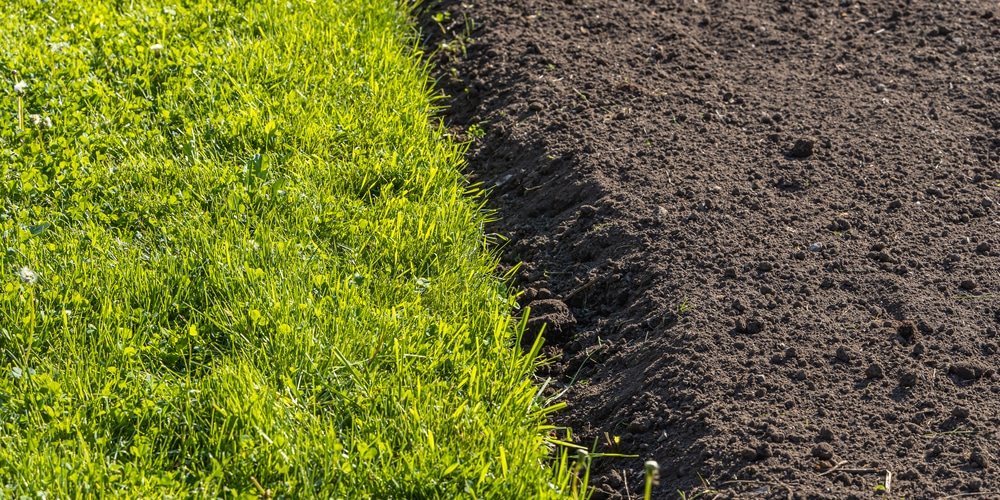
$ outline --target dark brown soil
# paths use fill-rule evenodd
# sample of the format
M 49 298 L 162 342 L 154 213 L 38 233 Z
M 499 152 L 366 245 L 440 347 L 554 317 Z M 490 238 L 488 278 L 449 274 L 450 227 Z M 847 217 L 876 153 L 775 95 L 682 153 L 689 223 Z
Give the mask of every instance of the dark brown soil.
M 510 239 L 502 251 L 506 270 L 518 266 L 516 284 L 535 313 L 534 330 L 547 321 L 545 352 L 554 362 L 539 372 L 569 405 L 554 422 L 573 429 L 575 441 L 598 450 L 637 454 L 639 459 L 597 459 L 594 464 L 595 498 L 641 498 L 643 459 L 659 460 L 663 476 L 654 498 L 677 498 L 713 488 L 720 498 L 880 498 L 887 470 L 893 474 L 888 498 L 922 499 L 970 493 L 1000 492 L 1000 337 L 1000 41 L 1000 6 L 993 0 L 844 2 L 660 0 L 447 0 L 435 7 L 441 25 L 425 17 L 430 45 L 448 44 L 434 56 L 449 126 L 459 137 L 475 139 L 468 153 L 470 177 L 492 190 L 490 205 L 502 219 L 490 229 Z

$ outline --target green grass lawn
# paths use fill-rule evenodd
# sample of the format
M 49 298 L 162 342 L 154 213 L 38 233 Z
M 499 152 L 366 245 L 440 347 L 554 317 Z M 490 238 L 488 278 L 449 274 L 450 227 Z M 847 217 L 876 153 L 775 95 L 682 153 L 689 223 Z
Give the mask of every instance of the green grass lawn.
M 0 11 L 0 193 L 0 498 L 192 497 L 265 498 L 259 486 L 277 498 L 538 498 L 570 494 L 568 464 L 549 461 L 544 409 L 538 404 L 531 376 L 533 359 L 514 348 L 511 294 L 493 273 L 495 259 L 485 249 L 482 205 L 461 175 L 462 150 L 433 125 L 428 77 L 405 9 L 394 0 L 5 0 Z

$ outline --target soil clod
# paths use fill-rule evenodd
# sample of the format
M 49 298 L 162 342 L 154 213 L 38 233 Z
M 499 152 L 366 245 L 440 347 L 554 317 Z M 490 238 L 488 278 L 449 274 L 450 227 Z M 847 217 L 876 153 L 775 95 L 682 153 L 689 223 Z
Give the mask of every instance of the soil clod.
M 813 448 L 811 453 L 813 456 L 822 460 L 829 460 L 833 458 L 834 454 L 834 448 L 828 443 L 824 442 L 820 443 Z
M 802 139 L 798 139 L 787 153 L 787 156 L 794 158 L 806 158 L 812 156 L 813 154 L 814 141 Z

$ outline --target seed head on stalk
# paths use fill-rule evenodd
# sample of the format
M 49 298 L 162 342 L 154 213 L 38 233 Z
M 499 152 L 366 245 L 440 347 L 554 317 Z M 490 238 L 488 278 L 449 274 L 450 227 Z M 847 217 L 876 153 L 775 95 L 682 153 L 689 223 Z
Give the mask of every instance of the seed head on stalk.
M 36 272 L 31 269 L 27 266 L 22 266 L 18 271 L 18 275 L 21 280 L 25 283 L 29 285 L 33 285 L 38 281 L 38 276 Z
M 28 88 L 28 84 L 23 80 L 19 80 L 14 86 L 14 90 L 18 97 L 18 121 L 19 129 L 24 130 L 23 115 L 23 97 L 26 92 Z M 16 77 L 16 70 L 14 73 Z
M 653 460 L 647 460 L 645 463 L 645 489 L 644 500 L 650 500 L 653 486 L 659 484 L 659 466 L 657 462 Z

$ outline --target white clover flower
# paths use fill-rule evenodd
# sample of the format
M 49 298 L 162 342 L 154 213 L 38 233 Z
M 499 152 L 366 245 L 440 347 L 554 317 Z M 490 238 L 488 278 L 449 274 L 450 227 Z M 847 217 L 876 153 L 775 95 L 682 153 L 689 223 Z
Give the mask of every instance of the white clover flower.
M 26 266 L 22 266 L 18 271 L 19 278 L 25 283 L 29 285 L 32 285 L 36 283 L 38 279 L 38 274 Z
M 28 85 L 25 81 L 21 80 L 14 85 L 14 89 L 16 93 L 21 94 L 22 94 L 26 93 L 28 86 Z
M 36 114 L 30 114 L 29 118 L 35 127 L 41 129 L 48 129 L 52 128 L 53 124 L 52 120 L 48 116 L 44 116 Z
M 648 460 L 644 463 L 647 482 L 647 493 L 650 485 L 659 485 L 660 473 L 659 463 L 653 460 Z
M 60 53 L 70 46 L 70 42 L 59 42 L 55 43 L 49 43 L 47 44 L 51 51 L 56 53 Z
M 153 52 L 159 52 L 163 50 L 164 46 L 161 44 L 157 43 L 150 46 L 149 45 L 149 50 Z

